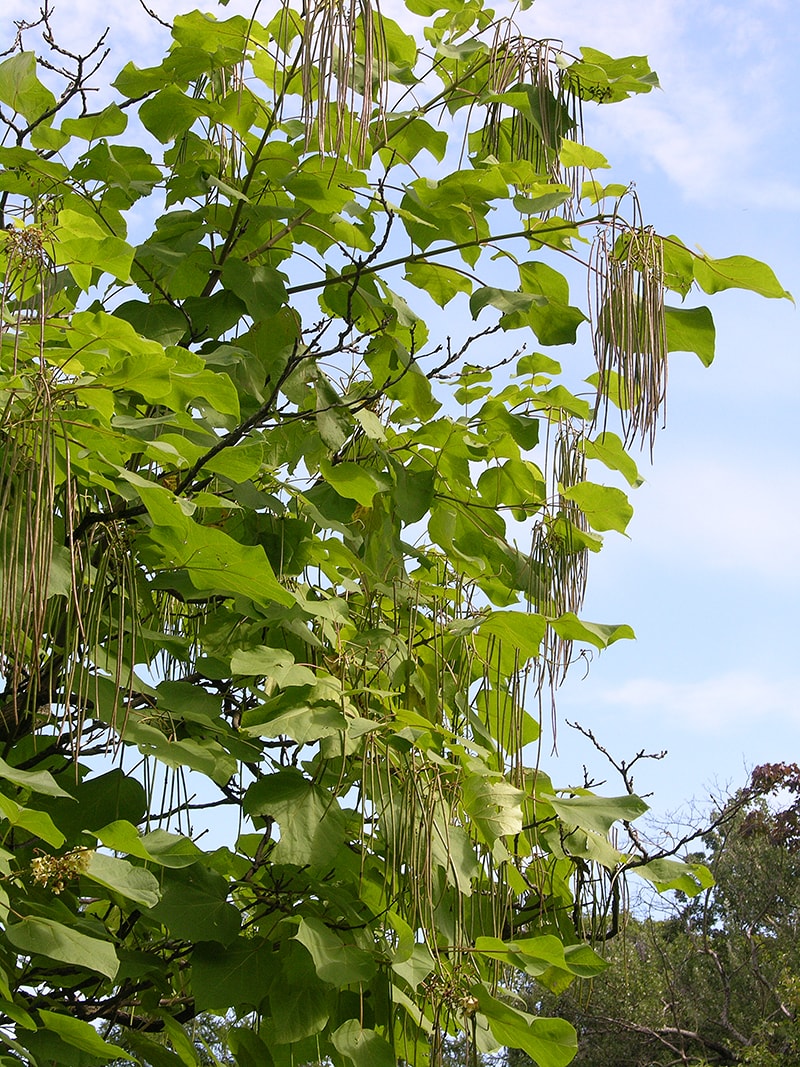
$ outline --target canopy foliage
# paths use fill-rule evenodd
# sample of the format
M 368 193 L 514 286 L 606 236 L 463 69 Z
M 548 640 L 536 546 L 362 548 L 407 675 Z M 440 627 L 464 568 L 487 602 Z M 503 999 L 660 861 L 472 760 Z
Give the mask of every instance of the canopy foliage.
M 542 1007 L 571 1019 L 581 1036 L 574 1067 L 664 1067 L 677 1061 L 695 1067 L 728 1067 L 735 1064 L 770 1067 L 797 1062 L 800 1051 L 800 954 L 796 935 L 800 918 L 800 800 L 800 768 L 795 764 L 775 764 L 756 767 L 746 788 L 740 789 L 715 810 L 715 828 L 704 836 L 702 850 L 695 857 L 708 865 L 716 884 L 690 900 L 678 893 L 674 899 L 653 898 L 646 907 L 641 901 L 624 917 L 622 936 L 607 947 L 608 968 L 592 985 L 580 982 L 557 997 L 531 988 L 528 995 Z M 532 1062 L 524 1053 L 510 1052 L 507 1061 L 510 1067 L 521 1067 Z
M 675 307 L 694 287 L 786 295 L 768 268 L 744 257 L 714 260 L 644 225 L 633 194 L 598 180 L 606 160 L 584 144 L 583 115 L 658 84 L 644 58 L 565 54 L 470 0 L 407 0 L 424 27 L 415 37 L 367 0 L 307 0 L 303 13 L 285 2 L 250 17 L 179 16 L 167 54 L 152 68 L 127 64 L 113 81 L 114 101 L 92 112 L 88 92 L 98 51 L 79 56 L 59 50 L 45 11 L 45 67 L 28 48 L 29 26 L 0 64 L 3 141 L 0 151 L 0 411 L 0 815 L 0 1062 L 91 1066 L 120 1056 L 157 1067 L 194 1063 L 193 1022 L 202 1013 L 229 1017 L 228 1054 L 242 1067 L 324 1061 L 348 1067 L 438 1063 L 447 1034 L 463 1033 L 473 1052 L 518 1045 L 543 1067 L 568 1064 L 577 1042 L 567 1021 L 530 1016 L 507 994 L 506 968 L 519 968 L 552 991 L 605 966 L 587 942 L 582 895 L 608 900 L 632 857 L 608 836 L 646 805 L 557 787 L 522 754 L 546 729 L 552 692 L 582 647 L 602 649 L 632 631 L 580 619 L 588 562 L 606 531 L 624 531 L 632 511 L 624 491 L 603 481 L 605 469 L 639 483 L 628 445 L 651 441 L 663 411 L 668 351 L 713 358 L 714 326 L 706 307 Z M 694 890 L 707 883 L 704 867 L 638 862 L 641 876 Z M 558 266 L 588 271 L 593 299 L 578 307 Z

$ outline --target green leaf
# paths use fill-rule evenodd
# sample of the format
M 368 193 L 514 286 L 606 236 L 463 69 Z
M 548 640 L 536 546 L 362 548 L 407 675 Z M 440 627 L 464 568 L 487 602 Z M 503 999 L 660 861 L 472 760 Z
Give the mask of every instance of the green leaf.
M 514 611 L 493 611 L 480 623 L 480 633 L 485 636 L 491 635 L 519 651 L 523 661 L 537 658 L 540 652 L 540 647 L 546 631 L 546 621 L 542 616 Z
M 85 877 L 147 908 L 153 908 L 158 902 L 161 896 L 157 879 L 146 869 L 132 865 L 128 861 L 92 851 L 85 873 Z
M 247 309 L 248 314 L 256 321 L 271 317 L 277 313 L 287 299 L 284 279 L 275 269 L 266 265 L 253 265 L 230 256 L 226 261 L 222 273 L 222 284 L 241 299 Z
M 632 867 L 636 874 L 652 882 L 660 894 L 674 889 L 684 893 L 690 897 L 694 897 L 715 884 L 714 877 L 705 865 L 698 863 L 689 863 L 675 859 L 664 858 L 652 860 L 648 863 Z
M 21 52 L 11 56 L 0 63 L 0 101 L 8 105 L 15 112 L 21 115 L 30 123 L 56 107 L 55 95 L 37 78 L 37 60 L 34 52 Z
M 142 1063 L 146 1063 L 150 1067 L 184 1067 L 184 1061 L 164 1045 L 134 1030 L 126 1032 L 126 1042 L 129 1047 L 140 1059 Z
M 159 343 L 164 346 L 177 344 L 186 333 L 190 325 L 187 317 L 177 307 L 164 303 L 128 301 L 115 308 L 114 315 L 130 323 L 138 333 Z
M 295 598 L 277 581 L 262 546 L 241 545 L 222 530 L 209 526 L 201 526 L 185 515 L 178 500 L 162 487 L 142 481 L 136 487 L 155 524 L 147 538 L 159 551 L 153 554 L 153 566 L 156 571 L 185 568 L 194 587 L 200 592 L 219 592 L 246 596 L 255 602 L 269 604 L 274 602 L 291 605 Z
M 607 468 L 620 471 L 632 487 L 639 487 L 643 482 L 635 462 L 626 451 L 624 445 L 619 436 L 609 431 L 605 431 L 593 440 L 585 440 L 583 445 L 584 453 L 587 459 L 596 459 L 603 463 Z
M 417 288 L 426 292 L 442 308 L 459 293 L 472 293 L 472 281 L 461 272 L 446 266 L 434 263 L 417 261 L 408 263 L 406 267 L 405 280 Z
M 672 235 L 662 239 L 661 243 L 663 255 L 664 275 L 665 285 L 671 290 L 677 292 L 683 297 L 687 296 L 692 287 L 694 280 L 695 257 L 677 236 Z
M 280 836 L 273 854 L 275 862 L 291 863 L 300 866 L 310 866 L 313 870 L 326 871 L 333 865 L 344 840 L 344 819 L 338 804 L 323 790 L 309 781 L 296 769 L 288 768 L 266 776 L 249 787 L 244 802 L 244 809 L 249 815 L 271 816 L 280 826 Z
M 610 198 L 619 199 L 627 194 L 630 187 L 617 183 L 610 183 L 604 186 L 603 184 L 595 180 L 587 180 L 582 183 L 581 192 L 581 198 L 587 198 L 591 203 L 595 204 L 606 198 Z
M 705 307 L 682 309 L 665 306 L 665 314 L 668 352 L 681 351 L 692 352 L 698 355 L 704 366 L 710 366 L 714 358 L 715 350 L 715 328 L 713 318 L 709 309 Z
M 601 650 L 621 639 L 635 639 L 635 634 L 629 626 L 624 624 L 616 625 L 593 623 L 578 619 L 574 613 L 565 613 L 556 619 L 550 621 L 550 625 L 557 634 L 564 639 L 588 643 Z
M 527 293 L 507 290 L 484 286 L 475 290 L 470 298 L 469 304 L 472 317 L 476 318 L 485 307 L 490 306 L 504 313 L 515 312 L 528 312 L 535 298 Z
M 242 719 L 241 731 L 245 736 L 270 738 L 289 737 L 303 745 L 327 737 L 338 736 L 347 731 L 348 722 L 340 708 L 330 705 L 315 707 L 302 702 L 298 703 L 292 696 L 292 705 L 285 709 L 281 701 L 270 701 L 268 705 L 246 712 Z
M 472 993 L 478 1001 L 480 1010 L 486 1017 L 492 1032 L 498 1042 L 509 1047 L 521 1049 L 529 1055 L 539 1067 L 566 1067 L 577 1053 L 577 1037 L 574 1029 L 566 1020 L 535 1017 L 513 1008 L 508 1004 L 493 997 L 483 985 L 473 987 Z
M 390 478 L 382 472 L 371 469 L 354 462 L 346 461 L 334 465 L 323 459 L 320 464 L 320 472 L 327 483 L 332 486 L 339 495 L 356 501 L 364 507 L 371 507 L 376 494 L 389 490 L 392 486 Z
M 633 509 L 623 491 L 615 487 L 604 486 L 589 482 L 583 482 L 573 486 L 562 488 L 561 493 L 564 498 L 575 502 L 584 514 L 591 528 L 600 531 L 614 530 L 623 534 L 633 514 Z
M 425 831 L 429 836 L 430 862 L 443 870 L 448 884 L 457 888 L 463 896 L 471 896 L 473 879 L 479 878 L 481 873 L 471 838 L 463 828 L 452 824 L 446 813 L 441 809 L 428 821 Z
M 39 1008 L 39 1016 L 45 1028 L 57 1034 L 65 1043 L 90 1054 L 104 1063 L 112 1059 L 122 1059 L 134 1061 L 134 1057 L 119 1046 L 104 1041 L 94 1027 L 89 1023 L 77 1018 Z
M 333 1006 L 331 987 L 319 979 L 309 953 L 295 941 L 289 941 L 281 955 L 277 968 L 273 967 L 274 980 L 269 990 L 270 1024 L 268 1032 L 276 1044 L 286 1044 L 296 1042 L 320 1033 L 328 1022 Z
M 124 820 L 117 820 L 98 829 L 95 834 L 99 841 L 108 848 L 170 868 L 178 868 L 185 867 L 197 862 L 203 855 L 191 839 L 158 829 L 141 837 L 135 826 Z
M 189 129 L 206 110 L 197 98 L 187 96 L 181 89 L 173 85 L 168 85 L 144 102 L 139 110 L 139 116 L 145 128 L 163 144 L 167 144 L 177 139 Z
M 28 771 L 13 767 L 0 758 L 0 778 L 13 784 L 38 794 L 72 800 L 71 795 L 59 786 L 51 774 L 47 770 L 35 771 Z
M 95 268 L 124 282 L 130 281 L 130 273 L 135 250 L 125 241 L 104 229 L 92 215 L 80 213 L 69 208 L 64 208 L 59 212 L 56 239 L 54 250 L 56 263 L 68 267 L 77 284 L 84 290 L 90 288 Z
M 100 112 L 87 114 L 77 118 L 65 118 L 62 123 L 62 130 L 67 134 L 89 141 L 94 141 L 100 138 L 111 137 L 121 134 L 127 128 L 127 115 L 113 102 Z
M 771 268 L 764 263 L 746 256 L 734 256 L 719 260 L 704 256 L 695 260 L 694 269 L 695 279 L 704 292 L 711 294 L 731 288 L 736 288 L 753 291 L 767 298 L 785 298 L 793 300 L 791 294 L 782 287 Z
M 331 1036 L 332 1043 L 339 1053 L 345 1056 L 357 1067 L 396 1067 L 396 1054 L 386 1040 L 373 1030 L 363 1028 L 359 1022 L 353 1019 L 342 1024 Z
M 125 819 L 134 824 L 140 821 L 146 810 L 146 797 L 142 784 L 116 767 L 107 773 L 83 779 L 80 783 L 70 782 L 76 803 L 64 804 L 60 798 L 54 797 L 40 800 L 36 806 L 47 812 L 70 842 L 78 840 L 83 831 L 91 831 L 108 823 L 109 818 Z
M 603 154 L 590 147 L 567 139 L 562 139 L 559 157 L 561 164 L 566 167 L 583 167 L 590 170 L 610 168 L 608 161 Z
M 212 1011 L 222 1014 L 235 1005 L 248 1005 L 256 1009 L 265 998 L 275 976 L 275 962 L 271 943 L 264 938 L 241 936 L 221 950 L 218 942 L 198 942 L 192 954 L 192 988 L 197 1008 L 202 1011 Z
M 18 950 L 29 955 L 40 955 L 104 975 L 113 980 L 119 967 L 119 962 L 113 947 L 110 943 L 90 937 L 51 919 L 27 915 L 18 922 L 7 925 L 5 931 L 8 941 Z
M 551 968 L 567 969 L 565 957 L 565 946 L 555 935 L 542 935 L 534 938 L 516 938 L 510 942 L 505 942 L 498 938 L 487 936 L 480 936 L 475 939 L 475 947 L 476 951 L 491 958 L 516 966 L 523 965 L 526 972 L 533 977 L 538 977 Z
M 426 150 L 440 163 L 444 158 L 448 142 L 447 133 L 443 130 L 435 128 L 417 114 L 399 115 L 395 118 L 388 114 L 385 125 L 386 133 L 384 146 L 380 148 L 380 157 L 387 165 L 399 161 L 411 162 L 421 152 Z
M 397 483 L 395 501 L 397 512 L 403 523 L 410 524 L 417 522 L 427 515 L 433 502 L 436 474 L 435 470 L 415 470 L 397 465 L 394 469 Z
M 343 942 L 342 938 L 318 919 L 301 917 L 295 939 L 306 948 L 312 957 L 317 974 L 323 981 L 340 987 L 369 981 L 376 972 L 377 966 L 373 956 L 356 945 Z
M 485 840 L 491 845 L 504 836 L 521 833 L 523 826 L 523 803 L 526 795 L 506 781 L 478 774 L 468 774 L 464 781 L 462 801 L 465 809 L 480 830 Z
M 23 807 L 4 795 L 0 793 L 0 814 L 13 826 L 19 827 L 32 833 L 55 848 L 60 848 L 66 840 L 64 835 L 54 824 L 49 814 L 43 811 Z
M 648 805 L 638 797 L 631 795 L 616 797 L 602 797 L 591 795 L 581 795 L 568 798 L 550 796 L 546 798 L 564 823 L 571 827 L 576 826 L 601 834 L 606 835 L 616 821 L 630 822 L 644 814 L 648 809 Z
M 396 958 L 392 963 L 392 970 L 402 977 L 412 988 L 416 988 L 435 969 L 436 963 L 427 946 L 422 944 L 414 944 L 407 958 Z M 407 928 L 409 937 L 413 937 L 409 928 Z M 402 955 L 398 950 L 398 956 Z M 393 923 L 398 921 L 394 918 Z
M 569 187 L 565 185 L 542 182 L 525 185 L 526 196 L 518 195 L 513 198 L 513 206 L 520 214 L 529 216 L 541 214 L 552 211 L 570 199 L 571 191 Z
M 223 876 L 199 862 L 189 867 L 166 871 L 162 880 L 160 901 L 151 911 L 152 918 L 158 922 L 163 923 L 174 937 L 190 942 L 215 941 L 227 946 L 238 937 L 241 925 L 239 910 L 228 901 L 229 884 Z
M 316 675 L 307 667 L 295 664 L 294 658 L 288 651 L 264 646 L 246 650 L 238 649 L 231 658 L 231 669 L 234 674 L 270 678 L 277 686 L 300 686 L 313 685 L 316 681 Z
M 48 152 L 58 152 L 69 143 L 70 139 L 69 135 L 43 122 L 32 129 L 30 133 L 30 143 L 35 148 L 44 150 Z

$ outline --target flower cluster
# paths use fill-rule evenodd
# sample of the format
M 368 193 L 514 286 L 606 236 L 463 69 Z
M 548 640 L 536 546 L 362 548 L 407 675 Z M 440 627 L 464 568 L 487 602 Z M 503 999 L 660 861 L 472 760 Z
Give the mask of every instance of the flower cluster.
M 32 875 L 34 883 L 51 888 L 52 892 L 57 895 L 64 890 L 66 882 L 81 875 L 88 867 L 92 852 L 88 849 L 80 848 L 67 853 L 63 856 L 43 855 L 34 858 L 31 865 Z

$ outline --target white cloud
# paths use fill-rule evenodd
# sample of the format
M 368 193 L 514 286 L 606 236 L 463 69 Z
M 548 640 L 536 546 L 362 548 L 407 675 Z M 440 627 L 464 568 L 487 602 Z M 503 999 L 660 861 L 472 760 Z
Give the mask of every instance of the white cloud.
M 653 717 L 674 728 L 694 733 L 719 735 L 720 731 L 746 731 L 758 728 L 761 723 L 773 730 L 778 721 L 787 726 L 800 726 L 800 678 L 774 679 L 748 671 L 732 671 L 697 681 L 675 681 L 652 678 L 633 679 L 618 686 L 595 690 L 591 699 L 639 721 Z
M 756 0 L 700 5 L 683 0 L 643 4 L 635 0 L 609 0 L 601 6 L 582 0 L 539 0 L 522 19 L 532 34 L 562 37 L 568 50 L 586 43 L 615 55 L 646 54 L 659 74 L 665 93 L 654 93 L 623 106 L 596 110 L 589 115 L 589 136 L 614 156 L 614 147 L 634 153 L 645 163 L 665 173 L 689 200 L 704 203 L 733 203 L 800 210 L 800 186 L 790 163 L 786 132 L 779 129 L 787 113 L 786 90 L 793 85 L 797 43 L 800 32 L 796 10 L 785 0 Z
M 526 34 L 561 39 L 569 51 L 587 43 L 615 55 L 648 54 L 666 91 L 635 100 L 622 107 L 590 109 L 588 136 L 613 157 L 621 151 L 633 152 L 642 164 L 663 172 L 691 201 L 735 203 L 800 210 L 800 188 L 786 147 L 791 131 L 780 131 L 781 117 L 787 115 L 787 91 L 793 88 L 796 50 L 800 27 L 793 0 L 746 0 L 699 5 L 689 0 L 608 0 L 600 5 L 591 0 L 537 0 L 528 11 L 516 11 L 515 18 Z M 111 25 L 112 65 L 118 67 L 130 57 L 140 66 L 156 61 L 166 33 L 132 0 L 72 0 L 68 19 L 57 9 L 55 22 L 59 37 L 71 48 L 95 39 L 106 25 Z M 226 8 L 208 0 L 199 4 L 224 19 L 235 13 L 252 14 L 255 0 L 232 0 Z M 148 0 L 148 5 L 166 20 L 195 5 L 189 0 Z M 6 19 L 31 18 L 31 0 L 6 0 Z M 397 0 L 384 0 L 384 8 L 406 25 L 408 18 Z M 278 0 L 263 0 L 256 17 L 268 21 Z M 511 13 L 516 5 L 500 0 L 498 13 Z
M 797 531 L 800 526 L 800 476 L 795 466 L 776 464 L 772 466 L 762 454 L 760 463 L 735 458 L 727 462 L 712 457 L 707 442 L 702 454 L 688 455 L 658 465 L 651 482 L 639 491 L 634 502 L 636 511 L 631 534 L 640 550 L 664 565 L 700 573 L 711 571 L 755 575 L 778 584 L 791 585 L 800 581 L 800 554 L 797 550 Z

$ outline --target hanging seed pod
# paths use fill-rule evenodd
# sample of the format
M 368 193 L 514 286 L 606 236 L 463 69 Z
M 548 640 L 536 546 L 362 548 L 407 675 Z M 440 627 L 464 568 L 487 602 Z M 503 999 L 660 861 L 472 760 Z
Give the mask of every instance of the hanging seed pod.
M 594 329 L 594 347 L 598 370 L 598 419 L 602 410 L 603 429 L 606 423 L 609 398 L 618 402 L 625 441 L 628 445 L 638 438 L 643 445 L 647 441 L 652 454 L 656 432 L 665 415 L 668 363 L 664 292 L 663 242 L 650 227 L 624 224 L 615 216 L 610 224 L 597 235 L 590 256 L 590 269 L 594 277 L 594 293 L 590 292 L 590 316 Z M 639 208 L 635 205 L 635 222 L 639 222 Z
M 35 708 L 40 697 L 41 682 L 39 672 L 40 656 L 45 643 L 49 579 L 54 543 L 54 520 L 56 512 L 56 482 L 54 468 L 53 412 L 49 390 L 42 380 L 34 394 L 10 402 L 0 425 L 0 545 L 3 562 L 0 595 L 0 668 L 5 684 L 0 710 L 1 728 L 5 735 L 12 735 L 22 719 Z
M 347 130 L 347 152 L 361 162 L 365 154 L 373 105 L 377 103 L 379 115 L 383 116 L 386 110 L 385 87 L 387 80 L 387 52 L 378 5 L 371 0 L 307 0 L 301 64 L 303 92 L 302 115 L 309 134 L 316 120 L 318 135 L 318 149 L 321 154 L 341 155 Z M 349 118 L 358 115 L 358 139 L 354 145 Z M 332 117 L 333 129 L 328 125 Z
M 583 125 L 580 99 L 572 90 L 558 61 L 561 55 L 560 47 L 553 40 L 535 40 L 519 34 L 511 20 L 499 20 L 490 53 L 490 69 L 487 85 L 490 94 L 497 95 L 512 91 L 527 94 L 527 108 L 510 108 L 503 101 L 493 100 L 488 104 L 481 139 L 481 151 L 503 158 L 528 160 L 544 178 L 554 183 L 570 185 L 575 199 L 579 193 L 582 177 L 579 167 L 566 172 L 558 160 L 564 136 L 583 142 Z
M 530 558 L 532 572 L 537 581 L 537 605 L 539 612 L 550 618 L 557 618 L 567 612 L 578 614 L 583 606 L 588 573 L 588 551 L 580 534 L 588 529 L 586 517 L 574 502 L 563 497 L 561 491 L 585 481 L 586 461 L 582 445 L 583 431 L 560 412 L 551 444 L 551 430 L 548 426 L 547 463 L 549 474 L 548 504 L 540 521 L 534 526 Z M 572 641 L 563 639 L 548 625 L 537 669 L 536 689 L 541 709 L 545 688 L 550 692 L 550 706 L 554 737 L 556 729 L 554 692 L 564 681 L 572 659 Z

